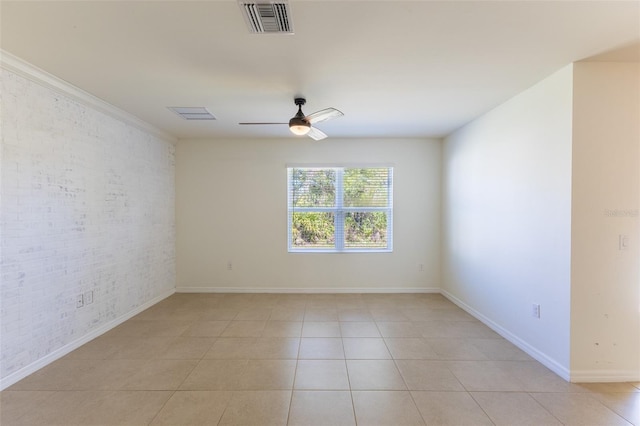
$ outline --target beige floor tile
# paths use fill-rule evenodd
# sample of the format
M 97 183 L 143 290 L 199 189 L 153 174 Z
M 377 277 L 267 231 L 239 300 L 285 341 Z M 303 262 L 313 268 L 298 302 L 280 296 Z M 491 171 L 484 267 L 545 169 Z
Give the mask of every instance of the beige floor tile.
M 419 322 L 428 321 L 434 316 L 429 313 L 429 308 L 425 306 L 420 308 L 410 308 L 404 310 L 404 314 L 408 320 L 415 322 Z
M 122 336 L 108 333 L 89 342 L 65 356 L 68 359 L 106 359 L 113 355 L 117 351 L 128 344 L 133 339 L 128 336 Z
M 299 350 L 300 340 L 299 338 L 286 338 L 272 337 L 264 338 L 257 338 L 253 346 L 250 358 L 255 359 L 297 359 Z
M 229 324 L 231 321 L 199 321 L 192 324 L 183 334 L 184 336 L 195 337 L 219 337 Z
M 142 336 L 157 336 L 161 337 L 168 336 L 180 336 L 189 328 L 193 321 L 189 321 L 181 320 L 183 321 L 171 320 L 156 320 L 152 321 L 149 321 L 153 324 L 150 324 L 147 330 Z
M 411 322 L 403 321 L 393 321 L 391 322 L 379 321 L 376 323 L 380 332 L 383 337 L 422 337 L 420 329 Z
M 240 381 L 247 364 L 248 360 L 211 360 L 207 359 L 199 362 L 198 364 L 180 386 L 180 390 L 235 390 L 239 389 Z
M 396 364 L 409 390 L 451 391 L 464 391 L 465 389 L 449 369 L 445 362 L 440 361 L 420 360 L 396 360 Z
M 239 392 L 234 392 L 230 401 L 218 425 L 269 426 L 273 425 L 276 426 L 286 425 L 291 397 L 291 391 L 243 391 Z
M 407 391 L 353 391 L 352 395 L 357 424 L 359 426 L 400 426 L 423 425 L 425 424 L 409 392 Z
M 195 321 L 200 320 L 203 314 L 203 310 L 195 309 L 189 306 L 183 306 L 175 309 L 169 312 L 162 316 L 161 320 L 174 321 L 186 321 L 191 322 Z
M 312 303 L 314 302 L 307 302 L 307 308 L 305 312 L 304 321 L 317 322 L 323 322 L 328 321 L 333 322 L 337 322 L 338 318 L 337 309 L 325 307 L 325 305 L 317 304 Z
M 591 395 L 586 393 L 532 393 L 531 395 L 545 408 L 565 425 L 616 426 L 620 425 L 629 426 L 631 424 L 601 403 Z
M 170 345 L 163 351 L 156 354 L 155 358 L 162 359 L 202 359 L 215 342 L 215 338 L 187 337 L 178 337 L 170 343 Z
M 127 377 L 128 372 L 122 372 L 123 368 L 118 368 L 113 371 L 108 365 L 110 361 L 98 360 L 70 359 L 64 358 L 49 365 L 34 373 L 10 387 L 9 390 L 71 390 L 94 389 L 98 386 L 108 386 L 108 389 L 119 388 Z M 109 378 L 109 383 L 105 383 L 100 380 Z M 113 373 L 109 375 L 102 374 L 101 370 L 105 370 L 106 374 Z
M 281 293 L 276 304 L 278 306 L 294 304 L 302 303 L 304 307 L 306 304 L 309 295 L 305 293 Z
M 370 313 L 369 310 L 364 307 L 362 308 L 358 308 L 351 306 L 353 307 L 346 307 L 338 310 L 338 320 L 341 322 L 372 322 L 373 318 Z
M 349 390 L 349 380 L 345 363 L 343 360 L 299 360 L 297 365 L 295 379 L 294 388 L 300 390 Z
M 315 311 L 320 310 L 337 310 L 335 294 L 309 294 L 306 303 L 306 309 Z
M 527 393 L 513 392 L 475 392 L 471 395 L 485 412 L 497 426 L 510 426 L 515 425 L 522 426 L 559 425 L 563 425 L 555 417 Z
M 534 360 L 523 351 L 511 343 L 504 339 L 477 339 L 468 339 L 467 341 L 485 355 L 487 359 L 496 360 L 531 361 Z
M 383 339 L 381 338 L 343 338 L 343 342 L 345 357 L 347 359 L 391 359 L 391 356 Z
M 487 416 L 480 407 L 467 392 L 445 392 L 423 391 L 412 391 L 411 393 L 418 409 L 427 425 L 439 425 L 443 426 L 448 425 L 454 426 L 463 425 L 467 426 L 478 425 L 493 425 L 492 421 Z
M 221 335 L 223 337 L 257 337 L 261 336 L 262 332 L 266 325 L 266 321 L 231 321 L 224 331 Z
M 341 337 L 340 327 L 338 321 L 326 321 L 322 322 L 308 321 L 304 321 L 302 329 L 302 337 Z
M 296 369 L 297 360 L 249 360 L 239 380 L 239 389 L 246 390 L 284 390 L 293 388 L 294 377 Z
M 406 322 L 411 320 L 407 317 L 404 313 L 401 307 L 396 308 L 378 309 L 371 309 L 371 314 L 376 322 L 395 322 L 393 321 Z
M 451 308 L 441 309 L 433 309 L 425 310 L 425 321 L 465 321 L 478 322 L 478 320 L 461 309 L 455 306 Z
M 338 310 L 357 309 L 366 309 L 366 304 L 361 294 L 352 293 L 350 294 L 341 293 L 335 295 L 335 303 Z
M 393 361 L 389 360 L 347 360 L 347 367 L 351 389 L 354 390 L 406 390 L 407 388 L 401 375 Z
M 220 308 L 216 309 L 212 309 L 207 311 L 201 316 L 200 320 L 205 321 L 230 321 L 235 319 L 239 312 L 237 309 Z
M 501 337 L 487 326 L 477 321 L 447 321 L 432 320 L 414 323 L 421 331 L 423 337 L 432 338 L 490 338 L 501 339 Z M 429 313 L 428 315 L 432 317 Z
M 608 393 L 594 393 L 591 395 L 604 405 L 622 417 L 633 425 L 640 425 L 640 392 L 636 391 L 630 392 Z
M 190 322 L 186 321 L 156 320 L 144 320 L 132 319 L 125 322 L 112 330 L 114 335 L 136 337 L 164 337 L 179 336 L 189 328 Z
M 155 359 L 146 361 L 140 363 L 138 369 L 124 384 L 121 388 L 129 390 L 176 390 L 193 370 L 198 363 L 196 360 L 167 360 Z
M 423 338 L 384 338 L 385 342 L 391 354 L 394 359 L 437 359 L 438 355 L 431 348 Z
M 262 333 L 262 337 L 301 337 L 302 329 L 302 321 L 268 321 Z
M 425 340 L 428 345 L 437 355 L 437 359 L 446 360 L 486 360 L 490 359 L 486 355 L 470 342 L 466 339 L 440 338 L 425 338 Z
M 240 310 L 238 315 L 233 319 L 237 321 L 242 320 L 242 321 L 246 320 L 255 321 L 265 321 L 269 320 L 272 310 L 263 308 L 256 309 L 248 309 Z
M 368 322 L 361 322 L 340 322 L 341 333 L 343 337 L 382 337 L 375 322 L 372 321 Z
M 253 351 L 254 345 L 258 338 L 236 338 L 230 337 L 228 338 L 218 338 L 204 356 L 205 359 L 248 359 L 252 357 L 254 352 Z
M 77 423 L 77 417 L 81 408 L 94 397 L 95 391 L 58 391 L 53 393 L 47 398 L 38 398 L 34 403 L 37 401 L 37 405 L 31 405 L 27 407 L 23 405 L 19 417 L 12 422 L 9 422 L 9 418 L 3 415 L 0 419 L 2 426 L 16 425 L 25 426 L 64 426 Z M 3 405 L 2 410 L 4 414 L 6 408 L 3 397 Z M 21 403 L 26 404 L 24 400 Z
M 273 309 L 270 317 L 268 321 L 278 321 L 301 322 L 304 320 L 305 309 L 304 308 L 304 302 L 301 307 L 292 306 L 294 307 L 279 306 Z
M 535 361 L 495 361 L 490 364 L 497 366 L 502 370 L 518 380 L 522 385 L 522 390 L 530 392 L 589 392 L 586 388 L 581 387 L 580 385 L 571 383 L 564 380 L 541 364 Z
M 84 402 L 76 411 L 74 417 L 66 424 L 82 426 L 107 424 L 112 425 L 148 425 L 170 397 L 173 392 L 143 391 L 109 391 L 101 392 L 89 391 L 90 398 Z
M 614 383 L 610 383 L 581 383 L 577 385 L 591 392 L 602 393 L 621 393 L 636 392 L 640 392 L 640 389 L 639 389 L 631 383 L 627 382 Z
M 299 359 L 344 359 L 345 355 L 341 338 L 301 338 L 300 344 L 300 348 L 298 356 Z
M 231 294 L 233 295 L 226 295 L 225 297 L 219 306 L 223 306 L 227 309 L 239 310 L 238 311 L 251 309 L 260 306 L 250 300 L 252 295 Z
M 66 389 L 70 390 L 121 390 L 134 375 L 140 373 L 141 369 L 146 363 L 151 361 L 145 360 L 105 360 L 95 364 L 93 369 L 72 375 L 73 381 L 71 385 Z
M 34 411 L 34 407 L 42 407 L 47 404 L 47 400 L 54 395 L 57 391 L 2 391 L 0 394 L 0 424 L 12 425 L 25 424 L 28 417 Z M 27 416 L 25 422 L 20 421 L 20 417 Z
M 294 391 L 292 398 L 289 416 L 288 426 L 355 426 L 355 419 L 350 391 Z
M 519 380 L 514 375 L 510 374 L 509 370 L 498 365 L 493 361 L 451 361 L 446 363 L 448 367 L 456 377 L 460 381 L 467 391 L 526 391 L 525 385 Z
M 108 357 L 110 359 L 153 359 L 158 353 L 163 352 L 170 346 L 175 339 L 175 337 L 130 337 L 128 343 L 122 346 Z
M 64 391 L 56 392 L 23 415 L 13 424 L 29 426 L 68 426 L 75 425 L 79 426 L 96 425 L 123 425 L 148 424 L 171 396 L 171 392 L 145 391 Z M 7 419 L 2 417 L 2 425 L 11 426 Z
M 233 394 L 227 391 L 177 391 L 170 398 L 152 422 L 151 426 L 159 426 L 161 425 L 172 426 L 180 425 L 185 426 L 196 426 L 217 425 Z

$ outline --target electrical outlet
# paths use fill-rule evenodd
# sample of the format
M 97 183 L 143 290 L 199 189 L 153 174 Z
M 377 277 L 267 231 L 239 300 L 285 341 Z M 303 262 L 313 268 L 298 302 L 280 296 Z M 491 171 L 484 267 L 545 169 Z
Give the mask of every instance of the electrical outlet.
M 619 236 L 619 250 L 623 251 L 629 249 L 629 238 L 627 235 L 621 234 Z
M 424 270 L 424 264 L 420 263 L 418 266 L 418 270 L 421 272 L 425 271 Z
M 228 261 L 227 264 L 227 270 L 231 271 L 233 269 L 233 265 L 231 261 Z
M 540 318 L 540 306 L 541 305 L 533 303 L 535 304 L 532 304 L 532 316 L 535 318 Z
M 76 298 L 76 308 L 82 308 L 84 305 L 84 299 L 83 294 L 78 294 Z
M 91 290 L 84 293 L 84 304 L 88 305 L 93 303 L 93 290 Z

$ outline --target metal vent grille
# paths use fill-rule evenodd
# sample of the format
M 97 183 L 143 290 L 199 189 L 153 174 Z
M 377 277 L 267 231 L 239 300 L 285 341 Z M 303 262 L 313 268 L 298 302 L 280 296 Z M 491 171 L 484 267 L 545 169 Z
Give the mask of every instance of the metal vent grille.
M 293 34 L 293 27 L 290 19 L 291 15 L 288 2 L 253 2 L 237 1 L 243 13 L 244 19 L 252 33 L 276 33 Z
M 187 120 L 216 120 L 215 116 L 214 116 L 204 107 L 168 107 L 168 109 L 172 111 Z

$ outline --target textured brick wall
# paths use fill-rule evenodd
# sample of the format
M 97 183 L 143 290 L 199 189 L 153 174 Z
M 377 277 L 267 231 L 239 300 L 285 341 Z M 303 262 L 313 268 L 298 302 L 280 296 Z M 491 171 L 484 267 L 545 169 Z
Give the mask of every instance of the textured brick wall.
M 0 377 L 6 377 L 131 312 L 141 305 L 175 289 L 174 147 L 171 143 L 8 70 L 2 69 L 1 129 L 2 135 L 0 221 L 1 228 Z M 94 301 L 80 308 L 76 307 L 76 296 L 92 291 Z

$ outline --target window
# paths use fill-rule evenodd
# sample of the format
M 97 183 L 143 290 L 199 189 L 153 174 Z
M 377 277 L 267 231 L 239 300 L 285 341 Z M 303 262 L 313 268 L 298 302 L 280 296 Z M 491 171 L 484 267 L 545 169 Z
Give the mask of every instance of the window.
M 288 167 L 288 247 L 290 252 L 388 252 L 392 251 L 392 180 L 393 169 L 389 167 Z

